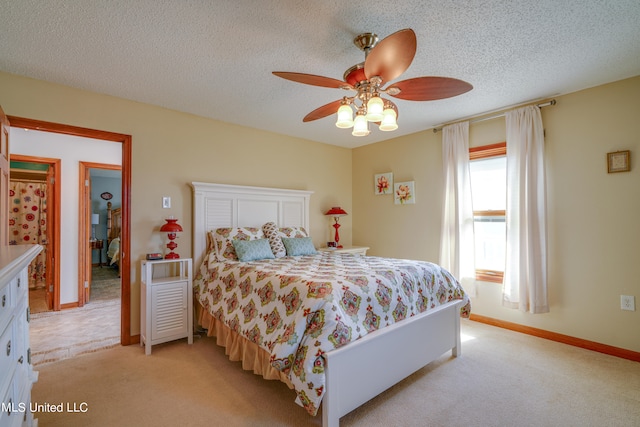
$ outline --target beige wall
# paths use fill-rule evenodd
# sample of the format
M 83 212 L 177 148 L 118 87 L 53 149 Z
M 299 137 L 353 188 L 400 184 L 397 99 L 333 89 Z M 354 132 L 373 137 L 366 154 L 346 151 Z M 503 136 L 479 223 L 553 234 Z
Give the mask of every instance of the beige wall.
M 555 98 L 559 104 L 542 109 L 546 138 L 548 204 L 549 300 L 551 313 L 533 316 L 501 307 L 501 285 L 479 282 L 477 297 L 473 298 L 472 312 L 482 315 L 640 352 L 640 308 L 633 312 L 620 310 L 620 294 L 633 295 L 640 306 L 640 171 L 636 160 L 640 155 L 640 76 Z M 372 255 L 414 258 L 438 262 L 441 215 L 441 134 L 428 131 L 353 150 L 353 239 L 355 244 L 370 246 Z M 416 180 L 417 205 L 395 206 L 391 196 L 375 196 L 373 192 L 373 174 L 393 171 L 395 180 Z M 471 124 L 470 145 L 475 146 L 505 141 L 504 118 Z M 631 150 L 632 170 L 626 173 L 607 174 L 605 153 L 617 150 Z
M 188 182 L 201 181 L 315 190 L 311 205 L 311 233 L 317 246 L 331 238 L 330 222 L 321 213 L 331 206 L 342 205 L 351 215 L 341 218 L 341 242 L 372 247 L 369 254 L 438 261 L 442 197 L 441 134 L 428 131 L 350 150 L 245 128 L 134 102 L 0 73 L 0 103 L 6 114 L 133 135 L 132 210 L 132 335 L 139 332 L 139 275 L 137 263 L 148 252 L 161 250 L 163 244 L 157 231 L 166 216 L 173 213 L 188 230 L 180 239 L 178 252 L 183 256 L 191 255 L 191 195 Z M 640 181 L 635 159 L 640 151 L 640 77 L 558 97 L 558 105 L 542 109 L 546 133 L 549 230 L 549 295 L 551 312 L 543 315 L 529 315 L 500 307 L 500 285 L 480 283 L 472 305 L 475 313 L 561 333 L 640 352 L 640 311 L 620 311 L 620 293 L 640 297 Z M 393 171 L 395 181 L 416 181 L 416 205 L 395 206 L 391 196 L 374 196 L 373 174 Z M 504 140 L 504 119 L 471 124 L 471 145 L 481 145 Z M 605 153 L 624 149 L 632 150 L 632 172 L 607 175 Z M 172 209 L 161 209 L 161 196 L 172 196 Z
M 331 207 L 340 205 L 348 212 L 352 212 L 351 150 L 314 142 L 255 130 L 143 104 L 7 74 L 0 72 L 0 103 L 6 114 L 10 115 L 132 135 L 132 151 L 131 262 L 131 334 L 139 334 L 139 262 L 148 253 L 163 250 L 163 243 L 158 230 L 167 215 L 175 215 L 186 230 L 178 240 L 178 253 L 184 257 L 191 256 L 191 191 L 188 183 L 196 181 L 313 190 L 310 209 L 311 234 L 317 247 L 330 238 L 330 221 L 322 214 Z M 351 245 L 352 215 L 341 219 L 341 241 Z M 162 196 L 172 197 L 172 209 L 162 209 Z

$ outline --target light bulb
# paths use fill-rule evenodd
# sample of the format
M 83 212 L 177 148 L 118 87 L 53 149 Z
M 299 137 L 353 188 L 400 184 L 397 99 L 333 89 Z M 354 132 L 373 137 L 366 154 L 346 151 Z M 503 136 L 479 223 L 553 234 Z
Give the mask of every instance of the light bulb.
M 383 115 L 382 121 L 379 127 L 380 131 L 392 131 L 397 129 L 398 127 L 396 120 L 397 114 L 393 108 L 388 108 L 384 110 Z
M 355 136 L 366 136 L 369 134 L 368 123 L 365 115 L 359 114 L 355 116 L 354 125 L 352 135 Z
M 339 107 L 337 114 L 337 119 L 336 126 L 339 128 L 349 128 L 354 125 L 353 116 L 353 109 L 348 105 L 344 104 Z
M 367 103 L 367 115 L 366 117 L 368 121 L 375 122 L 382 121 L 383 117 L 384 101 L 377 95 L 369 99 Z

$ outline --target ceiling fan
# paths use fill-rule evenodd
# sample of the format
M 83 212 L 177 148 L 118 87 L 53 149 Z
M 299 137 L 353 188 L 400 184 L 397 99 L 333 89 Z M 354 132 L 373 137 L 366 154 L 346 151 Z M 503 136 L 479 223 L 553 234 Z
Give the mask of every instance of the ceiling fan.
M 352 96 L 346 96 L 316 109 L 305 116 L 303 122 L 315 121 L 337 112 L 336 126 L 340 128 L 353 128 L 352 135 L 357 136 L 365 136 L 370 133 L 368 123 L 377 123 L 381 131 L 391 131 L 397 129 L 398 110 L 396 105 L 388 99 L 380 98 L 381 93 L 400 99 L 418 101 L 438 100 L 463 94 L 473 88 L 471 84 L 454 78 L 429 76 L 413 78 L 392 83 L 383 88 L 384 85 L 397 78 L 409 67 L 415 55 L 417 44 L 415 32 L 410 29 L 402 29 L 378 42 L 378 35 L 371 33 L 364 33 L 357 36 L 353 43 L 365 53 L 365 61 L 355 65 L 346 70 L 342 80 L 310 74 L 289 72 L 272 72 L 276 76 L 296 82 L 317 86 L 342 89 L 357 92 Z M 356 114 L 354 119 L 353 108 Z

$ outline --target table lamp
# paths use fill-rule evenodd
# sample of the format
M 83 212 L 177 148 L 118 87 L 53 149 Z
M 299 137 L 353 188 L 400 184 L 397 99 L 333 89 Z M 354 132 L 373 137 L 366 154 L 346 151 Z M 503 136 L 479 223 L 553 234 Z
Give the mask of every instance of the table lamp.
M 99 214 L 92 214 L 91 217 L 92 231 L 92 235 L 91 240 L 96 240 L 96 225 L 100 224 L 99 223 Z
M 334 239 L 337 248 L 342 248 L 343 246 L 339 244 L 339 234 L 338 230 L 340 226 L 339 221 L 339 217 L 348 215 L 346 211 L 345 211 L 340 207 L 333 207 L 324 214 L 327 216 L 333 216 L 335 223 L 332 225 L 335 229 L 335 235 Z
M 174 252 L 178 245 L 175 241 L 178 232 L 182 232 L 183 230 L 181 226 L 177 222 L 177 218 L 170 217 L 165 219 L 166 223 L 161 226 L 160 232 L 166 232 L 169 242 L 166 247 L 171 251 L 165 255 L 165 259 L 179 259 L 180 255 Z

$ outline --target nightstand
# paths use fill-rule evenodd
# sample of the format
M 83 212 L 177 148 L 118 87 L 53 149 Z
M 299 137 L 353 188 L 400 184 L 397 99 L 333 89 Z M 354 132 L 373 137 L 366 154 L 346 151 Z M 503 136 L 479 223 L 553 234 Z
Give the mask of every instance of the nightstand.
M 90 240 L 90 246 L 92 250 L 98 250 L 99 254 L 99 267 L 102 267 L 102 253 L 104 242 L 103 240 Z
M 193 343 L 193 299 L 192 276 L 192 258 L 181 258 L 180 259 L 146 260 L 141 261 L 141 322 L 140 345 L 145 345 L 145 354 L 150 356 L 152 345 L 187 337 L 189 345 Z
M 349 253 L 361 255 L 365 255 L 369 247 L 351 246 L 346 246 L 342 248 L 335 248 L 325 247 L 319 248 L 316 250 L 321 251 L 341 253 Z

